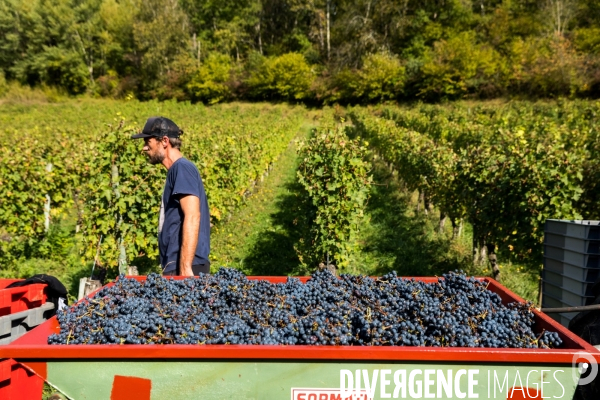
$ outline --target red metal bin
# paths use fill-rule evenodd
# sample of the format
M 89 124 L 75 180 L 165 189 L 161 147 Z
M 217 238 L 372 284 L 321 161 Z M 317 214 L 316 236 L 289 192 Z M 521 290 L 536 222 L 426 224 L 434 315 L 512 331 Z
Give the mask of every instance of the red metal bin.
M 538 330 L 546 329 L 558 332 L 564 343 L 562 349 L 517 349 L 408 347 L 205 345 L 47 345 L 47 337 L 58 330 L 57 318 L 52 318 L 7 346 L 0 347 L 0 357 L 13 358 L 23 363 L 69 397 L 92 399 L 136 399 L 191 398 L 214 399 L 235 398 L 311 400 L 390 398 L 414 397 L 433 398 L 534 398 L 549 397 L 571 399 L 580 378 L 576 363 L 584 360 L 596 366 L 600 356 L 597 350 L 542 313 L 535 312 Z M 479 278 L 506 303 L 522 300 L 492 279 Z M 249 279 L 266 279 L 274 283 L 286 281 L 286 277 L 249 277 Z M 356 388 L 351 397 L 343 397 L 341 385 Z M 435 282 L 437 278 L 415 278 L 427 282 Z

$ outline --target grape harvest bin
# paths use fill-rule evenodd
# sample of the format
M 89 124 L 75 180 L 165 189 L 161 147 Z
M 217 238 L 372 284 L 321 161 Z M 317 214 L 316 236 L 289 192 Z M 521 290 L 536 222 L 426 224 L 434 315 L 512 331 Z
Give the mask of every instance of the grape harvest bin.
M 41 283 L 18 287 L 8 288 L 9 285 L 22 279 L 0 279 L 0 345 L 9 343 L 29 330 L 46 320 L 46 312 L 54 306 L 47 302 L 46 285 Z M 38 398 L 43 388 L 43 381 L 33 372 L 11 359 L 0 359 L 0 399 Z
M 9 285 L 16 282 L 23 281 L 20 279 L 0 279 L 0 317 L 28 310 L 42 306 L 47 301 L 46 284 L 39 283 L 18 287 L 8 288 Z
M 596 363 L 600 358 L 599 352 L 547 316 L 536 311 L 536 332 L 545 329 L 559 332 L 564 344 L 562 349 L 517 349 L 405 347 L 217 345 L 47 345 L 47 336 L 59 330 L 56 316 L 10 344 L 0 347 L 0 358 L 13 358 L 71 398 L 78 399 L 278 399 L 307 400 L 405 398 L 439 398 L 522 399 L 548 397 L 572 399 L 580 374 L 574 362 Z M 524 301 L 492 279 L 479 278 L 505 302 Z M 360 377 L 360 388 L 350 397 L 341 397 L 341 376 L 348 387 L 351 375 L 355 386 Z M 274 283 L 287 281 L 285 277 L 250 277 L 247 279 L 265 279 Z M 373 397 L 365 389 L 375 382 Z M 415 278 L 427 282 L 436 282 L 437 278 Z

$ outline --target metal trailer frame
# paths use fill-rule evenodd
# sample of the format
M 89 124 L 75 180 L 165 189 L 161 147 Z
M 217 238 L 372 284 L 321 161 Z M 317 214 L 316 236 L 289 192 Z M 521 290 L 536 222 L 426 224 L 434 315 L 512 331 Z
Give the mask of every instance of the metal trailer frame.
M 344 399 L 361 400 L 385 398 L 484 398 L 518 399 L 548 397 L 572 399 L 580 377 L 579 363 L 586 362 L 597 370 L 600 352 L 546 315 L 534 310 L 537 331 L 550 330 L 558 332 L 564 344 L 562 349 L 470 348 L 389 346 L 335 346 L 191 345 L 47 345 L 47 336 L 60 330 L 55 316 L 7 346 L 0 346 L 0 358 L 13 358 L 69 397 L 76 399 L 221 399 L 261 399 L 290 398 L 294 400 L 319 400 Z M 504 304 L 525 301 L 491 278 L 477 278 L 500 296 Z M 288 277 L 247 277 L 278 283 L 284 283 Z M 340 390 L 341 384 L 356 391 L 349 396 Z M 413 278 L 428 283 L 436 283 L 438 278 Z M 131 277 L 141 281 L 146 277 Z M 450 381 L 450 391 L 446 385 Z

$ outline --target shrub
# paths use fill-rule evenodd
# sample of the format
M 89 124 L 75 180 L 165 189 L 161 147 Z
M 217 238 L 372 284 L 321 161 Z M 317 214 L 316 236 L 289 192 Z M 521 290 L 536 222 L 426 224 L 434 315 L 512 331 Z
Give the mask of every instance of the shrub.
M 220 102 L 231 96 L 231 90 L 227 83 L 230 79 L 231 67 L 231 60 L 229 56 L 223 54 L 211 53 L 203 62 L 188 84 L 187 89 L 193 99 L 204 103 L 213 104 Z
M 119 79 L 117 73 L 113 70 L 109 70 L 106 75 L 101 76 L 96 79 L 96 84 L 95 88 L 97 92 L 97 94 L 103 97 L 117 97 L 116 95 L 117 89 L 119 85 Z
M 323 98 L 324 102 L 330 104 L 340 101 L 344 103 L 349 103 L 358 101 L 356 94 L 357 89 L 360 84 L 359 82 L 359 77 L 357 72 L 347 68 L 344 68 L 331 77 L 329 81 L 325 78 L 319 89 L 325 88 L 322 94 L 319 90 L 319 97 Z
M 361 101 L 381 101 L 395 99 L 401 94 L 404 86 L 406 76 L 404 67 L 401 63 L 397 56 L 387 53 L 376 53 L 365 56 L 363 60 L 363 67 L 357 73 L 347 70 L 340 72 L 336 77 L 336 82 L 342 89 L 341 93 L 348 97 L 346 99 L 353 99 Z
M 529 38 L 525 40 L 519 39 L 513 42 L 510 51 L 511 64 L 510 81 L 511 89 L 524 94 L 548 97 L 555 96 L 573 95 L 585 90 L 587 84 L 583 57 L 576 52 L 570 41 L 561 37 L 555 36 L 548 38 Z
M 101 76 L 95 80 L 95 93 L 103 97 L 111 97 L 117 99 L 134 97 L 133 93 L 137 92 L 139 82 L 136 77 L 132 76 L 119 77 L 117 73 L 113 70 L 109 70 L 106 75 Z
M 504 83 L 505 63 L 501 56 L 492 48 L 476 43 L 474 32 L 463 32 L 446 40 L 437 41 L 432 48 L 427 49 L 423 57 L 423 64 L 420 72 L 421 80 L 418 95 L 428 100 L 443 99 L 453 99 L 460 98 L 468 94 L 475 94 L 489 96 L 501 91 Z
M 574 45 L 577 50 L 587 53 L 596 54 L 600 54 L 600 27 L 595 27 L 593 28 L 581 28 L 574 31 Z
M 288 53 L 277 57 L 272 57 L 262 58 L 256 57 L 253 61 L 253 66 L 257 69 L 251 70 L 250 75 L 246 82 L 252 96 L 267 99 L 299 100 L 307 98 L 310 93 L 310 89 L 315 76 L 313 71 L 306 61 L 303 55 L 296 53 Z
M 405 80 L 405 70 L 397 56 L 392 55 L 388 53 L 380 53 L 376 54 L 370 54 L 366 56 L 363 62 L 363 67 L 359 73 L 360 79 L 360 83 L 357 93 L 358 97 L 365 98 L 369 100 L 387 100 L 396 98 L 402 91 Z

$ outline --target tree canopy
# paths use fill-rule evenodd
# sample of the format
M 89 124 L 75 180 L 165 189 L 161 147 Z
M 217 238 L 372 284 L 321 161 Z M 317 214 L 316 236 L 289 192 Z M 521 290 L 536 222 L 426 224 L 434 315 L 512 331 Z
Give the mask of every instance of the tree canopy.
M 600 2 L 593 0 L 177 0 L 0 0 L 0 81 L 57 87 L 72 95 L 84 93 L 100 96 L 190 100 L 212 103 L 234 99 L 246 99 L 357 103 L 387 100 L 418 100 L 433 101 L 462 98 L 487 98 L 501 96 L 539 97 L 600 97 Z

